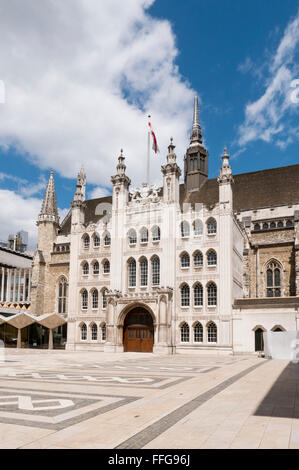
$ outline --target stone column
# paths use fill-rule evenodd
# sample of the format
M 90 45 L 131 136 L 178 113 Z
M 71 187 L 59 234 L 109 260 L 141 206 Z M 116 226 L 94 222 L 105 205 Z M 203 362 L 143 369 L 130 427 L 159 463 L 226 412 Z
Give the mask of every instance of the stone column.
M 1 292 L 1 301 L 2 303 L 5 299 L 4 289 L 5 273 L 5 269 L 6 268 L 2 267 L 2 275 Z
M 48 349 L 51 350 L 53 349 L 53 330 L 51 327 L 49 330 L 49 342 Z
M 16 298 L 16 269 L 14 269 L 13 272 L 13 301 L 15 304 Z
M 21 345 L 21 328 L 18 328 L 17 343 L 17 347 L 19 350 L 22 346 Z
M 18 271 L 18 289 L 17 300 L 18 304 L 20 302 L 20 298 L 21 284 L 21 275 L 22 271 L 20 268 Z
M 25 302 L 26 300 L 25 296 L 26 292 L 26 282 L 27 270 L 25 270 L 27 269 L 23 270 L 23 292 L 22 301 Z
M 11 282 L 11 270 L 9 269 L 7 269 L 7 287 L 6 292 L 7 290 L 6 295 L 6 302 L 10 302 L 10 298 Z
M 296 296 L 299 296 L 299 212 L 297 209 L 294 214 L 294 238 L 295 258 L 295 273 L 296 279 L 295 284 L 296 292 Z

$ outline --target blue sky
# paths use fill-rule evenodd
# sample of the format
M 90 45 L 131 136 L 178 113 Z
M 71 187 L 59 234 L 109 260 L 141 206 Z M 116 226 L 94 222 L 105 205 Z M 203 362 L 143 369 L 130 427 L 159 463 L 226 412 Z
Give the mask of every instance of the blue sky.
M 169 137 L 173 135 L 180 166 L 187 144 L 192 118 L 192 101 L 196 92 L 200 99 L 200 117 L 205 143 L 209 151 L 209 178 L 218 176 L 222 148 L 227 145 L 234 174 L 298 163 L 298 103 L 291 102 L 292 81 L 299 78 L 299 12 L 297 3 L 292 0 L 273 0 L 269 2 L 257 0 L 129 0 L 123 5 L 116 0 L 102 0 L 100 9 L 97 0 L 78 0 L 58 2 L 44 1 L 46 8 L 31 0 L 23 0 L 21 9 L 18 0 L 0 0 L 0 22 L 2 38 L 0 48 L 0 80 L 4 81 L 6 89 L 5 103 L 0 104 L 0 239 L 5 239 L 8 233 L 22 229 L 28 230 L 34 243 L 36 238 L 36 228 L 34 224 L 50 169 L 54 170 L 58 203 L 62 217 L 66 214 L 75 189 L 75 177 L 83 163 L 88 179 L 87 196 L 94 197 L 108 194 L 110 189 L 110 175 L 114 174 L 120 147 L 124 148 L 128 173 L 134 186 L 144 181 L 146 154 L 146 116 L 150 111 L 161 153 L 151 159 L 152 181 L 160 183 L 160 166 L 164 162 Z

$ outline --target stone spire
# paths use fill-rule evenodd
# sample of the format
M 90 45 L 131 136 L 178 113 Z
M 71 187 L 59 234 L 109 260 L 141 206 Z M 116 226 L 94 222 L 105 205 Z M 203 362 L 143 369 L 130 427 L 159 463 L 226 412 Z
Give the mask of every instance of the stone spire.
M 127 188 L 130 185 L 131 181 L 126 174 L 126 166 L 124 162 L 125 158 L 123 154 L 123 149 L 121 149 L 120 154 L 118 158 L 118 163 L 116 169 L 117 169 L 117 173 L 116 175 L 111 177 L 111 180 L 114 185 L 124 184 Z
M 190 137 L 190 144 L 197 143 L 203 144 L 202 143 L 202 133 L 201 128 L 199 122 L 199 115 L 198 100 L 198 96 L 195 96 L 194 103 L 193 123 L 193 124 Z
M 54 180 L 53 175 L 53 171 L 51 171 L 49 179 L 45 193 L 42 205 L 41 211 L 38 217 L 38 223 L 43 222 L 51 222 L 59 224 L 59 218 L 56 199 L 56 193 Z
M 86 176 L 83 166 L 77 176 L 76 193 L 75 191 L 74 201 L 79 202 L 77 201 L 84 202 L 85 200 L 85 194 L 86 180 Z
M 220 169 L 220 174 L 217 179 L 218 183 L 232 183 L 233 181 L 232 171 L 231 167 L 229 163 L 229 156 L 227 153 L 227 149 L 228 148 L 224 147 L 224 152 L 222 158 L 222 165 Z

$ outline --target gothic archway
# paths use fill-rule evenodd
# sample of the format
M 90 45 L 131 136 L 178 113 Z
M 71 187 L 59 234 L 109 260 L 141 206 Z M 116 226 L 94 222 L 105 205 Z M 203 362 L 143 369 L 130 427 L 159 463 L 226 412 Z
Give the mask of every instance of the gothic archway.
M 124 352 L 153 352 L 154 338 L 154 324 L 152 316 L 147 309 L 141 306 L 135 306 L 127 313 L 124 319 L 123 334 L 123 338 Z

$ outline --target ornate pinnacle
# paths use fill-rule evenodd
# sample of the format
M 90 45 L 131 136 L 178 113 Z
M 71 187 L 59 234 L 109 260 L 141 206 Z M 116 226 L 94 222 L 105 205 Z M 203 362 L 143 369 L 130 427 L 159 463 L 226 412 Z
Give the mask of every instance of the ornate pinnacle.
M 50 175 L 45 193 L 43 201 L 41 210 L 38 218 L 38 222 L 46 221 L 53 222 L 59 224 L 59 219 L 56 198 L 56 193 L 54 180 L 53 175 L 53 170 L 51 170 Z
M 201 128 L 199 122 L 199 113 L 198 100 L 198 96 L 195 96 L 194 103 L 193 123 L 192 129 L 190 137 L 190 142 L 192 143 L 199 142 L 197 143 L 202 143 L 202 133 Z

